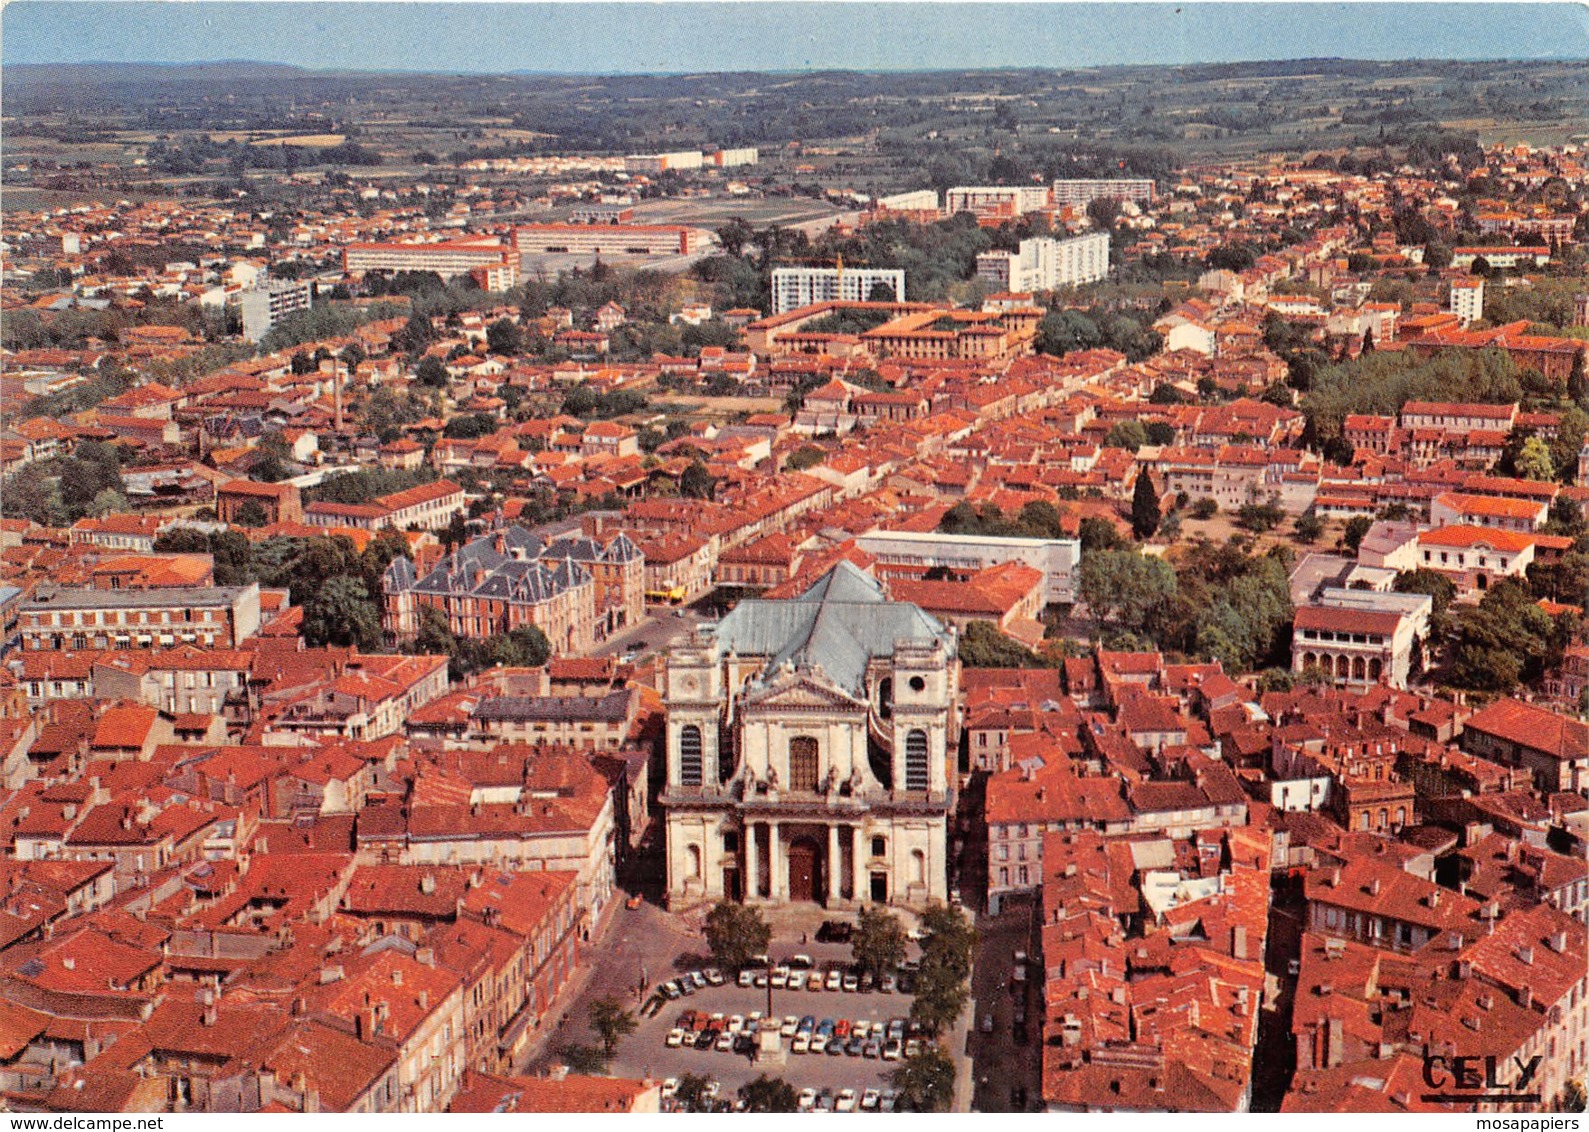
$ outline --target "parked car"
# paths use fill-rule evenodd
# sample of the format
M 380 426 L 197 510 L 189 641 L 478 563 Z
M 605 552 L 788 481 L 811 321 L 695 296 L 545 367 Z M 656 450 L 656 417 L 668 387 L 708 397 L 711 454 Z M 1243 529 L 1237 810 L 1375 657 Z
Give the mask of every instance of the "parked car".
M 801 1089 L 797 1097 L 797 1111 L 806 1112 L 812 1111 L 815 1106 L 817 1094 L 815 1089 L 809 1087 Z
M 806 1015 L 801 1018 L 796 1028 L 796 1033 L 810 1033 L 815 1029 L 816 1023 L 814 1016 Z
M 807 977 L 806 972 L 799 970 L 792 970 L 787 977 L 787 988 L 794 991 L 803 990 L 805 987 Z
M 894 993 L 898 985 L 897 977 L 893 974 L 887 974 L 879 981 L 878 988 L 882 993 L 889 994 Z
M 674 981 L 670 980 L 661 984 L 660 989 L 668 1000 L 676 1000 L 681 997 L 682 991 Z
M 679 1086 L 679 1079 L 672 1077 L 668 1077 L 662 1082 L 660 1096 L 664 1099 L 670 1099 L 677 1094 Z
M 859 977 L 853 973 L 847 973 L 842 976 L 842 987 L 845 992 L 854 993 L 858 991 L 859 987 Z
M 868 994 L 874 990 L 876 985 L 876 980 L 870 971 L 861 973 L 858 980 L 860 992 Z
M 867 1088 L 863 1093 L 860 1100 L 860 1110 L 868 1112 L 877 1111 L 880 1103 L 881 1095 L 879 1090 L 875 1088 Z
M 843 976 L 841 971 L 836 968 L 828 970 L 824 984 L 827 991 L 837 991 L 841 989 Z
M 665 1046 L 668 1048 L 679 1048 L 683 1043 L 687 1032 L 681 1028 L 675 1027 L 668 1032 L 665 1039 Z
M 827 1051 L 829 1040 L 826 1036 L 819 1033 L 811 1036 L 809 1040 L 808 1047 L 809 1052 L 814 1055 L 822 1054 Z
M 889 1038 L 883 1048 L 882 1056 L 884 1060 L 893 1061 L 901 1060 L 902 1054 L 902 1044 L 900 1040 L 896 1038 Z
M 824 1018 L 816 1025 L 815 1030 L 817 1034 L 825 1038 L 833 1035 L 835 1028 L 835 1023 L 833 1019 L 829 1018 Z
M 879 1110 L 882 1112 L 894 1112 L 897 1106 L 898 1096 L 897 1091 L 892 1089 L 886 1089 L 882 1091 L 879 1104 Z
M 713 1048 L 716 1039 L 714 1033 L 708 1030 L 703 1030 L 697 1034 L 694 1044 L 694 1048 L 698 1051 L 708 1050 Z
M 779 1031 L 782 1037 L 792 1037 L 797 1031 L 799 1020 L 796 1016 L 785 1016 L 782 1021 Z
M 709 985 L 703 972 L 698 970 L 690 973 L 687 977 L 691 982 L 696 990 L 703 989 Z
M 846 1045 L 845 1050 L 846 1055 L 852 1057 L 860 1057 L 866 1045 L 865 1040 L 859 1037 L 852 1036 Z
M 810 1035 L 806 1033 L 797 1033 L 793 1039 L 791 1045 L 791 1052 L 795 1054 L 805 1054 L 809 1052 L 810 1046 Z
M 705 969 L 703 973 L 706 981 L 710 986 L 723 986 L 726 980 L 722 973 L 716 967 L 710 967 Z
M 847 1019 L 839 1019 L 834 1027 L 832 1036 L 842 1039 L 847 1039 L 850 1035 L 853 1027 L 851 1021 Z
M 835 1099 L 834 1106 L 834 1111 L 847 1113 L 855 1110 L 857 1098 L 854 1088 L 845 1088 L 840 1091 Z
M 755 972 L 748 967 L 739 971 L 737 979 L 738 986 L 742 988 L 749 988 L 753 986 L 755 976 Z
M 789 959 L 788 964 L 791 970 L 810 970 L 814 965 L 811 956 L 804 954 L 796 954 Z
M 735 1035 L 726 1031 L 715 1031 L 718 1035 L 715 1045 L 715 1049 L 719 1052 L 731 1052 L 733 1048 L 734 1044 Z

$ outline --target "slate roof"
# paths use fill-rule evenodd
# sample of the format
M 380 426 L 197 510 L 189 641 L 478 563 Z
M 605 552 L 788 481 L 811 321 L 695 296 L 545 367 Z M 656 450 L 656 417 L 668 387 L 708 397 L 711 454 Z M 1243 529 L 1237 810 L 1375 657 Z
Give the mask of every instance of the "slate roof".
M 873 657 L 892 655 L 899 641 L 923 645 L 939 644 L 953 654 L 956 642 L 953 633 L 914 604 L 887 601 L 879 584 L 847 561 L 842 561 L 799 596 L 788 601 L 744 600 L 715 627 L 715 642 L 719 655 L 731 651 L 744 656 L 769 657 L 764 677 L 787 662 L 800 669 L 820 665 L 825 675 L 840 687 L 858 695 L 863 693 L 866 666 Z

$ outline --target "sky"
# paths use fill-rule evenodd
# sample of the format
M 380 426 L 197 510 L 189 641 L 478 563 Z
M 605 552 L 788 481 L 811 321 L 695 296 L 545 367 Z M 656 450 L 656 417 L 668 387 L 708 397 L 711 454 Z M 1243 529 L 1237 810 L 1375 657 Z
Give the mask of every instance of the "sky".
M 912 3 L 908 2 L 600 3 L 277 3 L 146 0 L 13 0 L 0 15 L 0 56 L 5 63 L 261 61 L 335 70 L 499 73 L 517 71 L 588 74 L 719 71 L 910 70 L 1202 63 L 1311 57 L 1457 59 L 1589 58 L 1589 5 L 1574 3 L 1211 3 Z

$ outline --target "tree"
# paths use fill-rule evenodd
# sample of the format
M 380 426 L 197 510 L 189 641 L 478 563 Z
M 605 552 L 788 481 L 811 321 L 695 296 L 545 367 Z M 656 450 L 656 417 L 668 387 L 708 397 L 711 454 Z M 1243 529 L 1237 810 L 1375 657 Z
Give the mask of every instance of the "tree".
M 1324 521 L 1317 515 L 1310 510 L 1297 518 L 1293 524 L 1293 532 L 1296 538 L 1303 543 L 1310 544 L 1317 542 L 1324 532 Z
M 965 1009 L 969 996 L 969 987 L 965 978 L 940 965 L 929 965 L 924 961 L 915 978 L 915 995 L 910 1008 L 910 1019 L 925 1028 L 929 1033 L 937 1034 L 952 1027 Z
M 974 620 L 969 623 L 959 642 L 958 654 L 962 665 L 967 667 L 1026 668 L 1039 667 L 1041 662 L 1033 653 L 999 631 L 991 621 Z
M 348 576 L 328 576 L 315 595 L 305 606 L 302 630 L 305 641 L 312 646 L 331 645 L 342 647 L 353 645 L 365 650 L 375 649 L 381 644 L 382 631 L 379 611 L 363 578 Z
M 1362 541 L 1373 525 L 1373 520 L 1366 516 L 1357 515 L 1351 517 L 1346 523 L 1343 533 L 1343 543 L 1348 550 L 1355 555 L 1358 551 Z
M 1161 518 L 1161 511 L 1158 493 L 1148 470 L 1144 468 L 1138 473 L 1133 495 L 1131 518 L 1133 534 L 1138 540 L 1147 540 L 1158 530 Z
M 704 934 L 710 952 L 719 965 L 731 969 L 744 968 L 752 956 L 765 954 L 771 938 L 771 930 L 759 909 L 725 901 L 717 904 L 707 915 L 704 926 Z
M 710 500 L 715 496 L 716 481 L 702 460 L 694 459 L 685 469 L 680 477 L 680 493 L 687 497 Z
M 896 915 L 876 905 L 866 905 L 861 908 L 852 940 L 852 953 L 856 965 L 878 978 L 893 972 L 905 958 L 907 939 L 904 929 Z
M 1543 482 L 1550 482 L 1557 478 L 1549 447 L 1543 438 L 1536 436 L 1529 436 L 1523 443 L 1516 457 L 1515 464 L 1517 474 L 1522 478 Z
M 491 353 L 511 356 L 519 353 L 523 347 L 519 327 L 511 319 L 504 317 L 492 323 L 487 330 L 487 348 Z
M 250 499 L 241 504 L 233 513 L 233 523 L 238 526 L 253 528 L 265 526 L 269 521 L 269 516 L 262 504 L 255 500 Z
M 1218 505 L 1213 498 L 1204 496 L 1191 503 L 1188 511 L 1192 518 L 1198 520 L 1207 520 L 1213 518 L 1218 512 Z
M 449 379 L 449 375 L 445 365 L 441 360 L 430 354 L 421 359 L 416 368 L 415 378 L 418 383 L 426 387 L 439 389 L 447 386 Z
M 1078 524 L 1078 537 L 1084 554 L 1099 550 L 1119 549 L 1126 545 L 1116 524 L 1105 518 L 1096 515 L 1084 517 Z
M 1529 587 L 1514 579 L 1502 579 L 1493 584 L 1477 607 L 1466 610 L 1458 617 L 1452 667 L 1452 681 L 1462 687 L 1503 693 L 1511 691 L 1518 683 L 1538 677 L 1558 626 L 1538 605 Z
M 110 514 L 130 512 L 131 508 L 126 496 L 114 489 L 106 488 L 96 494 L 89 509 L 89 514 L 94 517 L 99 518 Z
M 583 1076 L 603 1076 L 607 1070 L 607 1059 L 601 1048 L 579 1044 L 569 1044 L 558 1049 L 558 1055 L 572 1073 Z
M 946 1112 L 953 1100 L 955 1068 L 947 1053 L 936 1043 L 928 1043 L 917 1055 L 904 1059 L 890 1074 L 891 1083 L 911 1110 L 923 1112 Z
M 1131 633 L 1143 633 L 1176 593 L 1176 576 L 1169 564 L 1160 558 L 1144 556 L 1131 551 L 1106 550 L 1083 556 L 1080 573 L 1079 595 L 1092 615 L 1100 635 L 1104 625 L 1112 625 Z
M 1258 533 L 1266 532 L 1275 528 L 1284 519 L 1284 512 L 1274 496 L 1264 503 L 1250 502 L 1243 505 L 1238 509 L 1237 524 L 1243 528 Z
M 976 933 L 970 922 L 963 913 L 940 902 L 933 902 L 922 914 L 920 923 L 924 939 L 922 945 L 922 967 L 941 966 L 957 974 L 962 978 L 969 978 Z
M 827 451 L 818 445 L 804 445 L 793 453 L 785 460 L 785 469 L 795 471 L 801 471 L 822 463 L 828 456 Z
M 686 1111 L 700 1111 L 705 1101 L 705 1091 L 710 1082 L 705 1076 L 692 1073 L 684 1073 L 679 1078 L 678 1088 L 675 1094 L 675 1099 L 679 1106 Z
M 1104 446 L 1126 449 L 1135 452 L 1148 442 L 1146 427 L 1141 421 L 1132 419 L 1116 423 L 1105 436 Z
M 637 1027 L 637 1019 L 616 998 L 604 997 L 593 1002 L 589 1009 L 590 1025 L 601 1041 L 605 1057 L 609 1059 L 613 1056 L 620 1040 L 633 1032 Z
M 450 518 L 447 526 L 443 531 L 440 539 L 445 553 L 449 554 L 469 541 L 469 530 L 467 521 L 462 512 L 454 512 Z
M 786 1080 L 761 1075 L 741 1087 L 738 1094 L 745 1112 L 764 1113 L 792 1113 L 798 1111 L 798 1097 L 795 1089 Z
M 1433 601 L 1430 621 L 1431 629 L 1435 636 L 1443 635 L 1446 614 L 1456 595 L 1456 587 L 1445 575 L 1433 570 L 1418 569 L 1399 573 L 1393 584 L 1394 591 L 1401 593 L 1419 593 L 1429 595 Z

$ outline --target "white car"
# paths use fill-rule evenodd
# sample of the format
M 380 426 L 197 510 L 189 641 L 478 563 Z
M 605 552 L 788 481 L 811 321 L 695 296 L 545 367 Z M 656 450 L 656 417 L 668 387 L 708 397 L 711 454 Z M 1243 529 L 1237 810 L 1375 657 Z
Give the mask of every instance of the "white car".
M 745 1019 L 743 1015 L 735 1014 L 728 1018 L 726 1026 L 728 1032 L 736 1034 L 742 1031 L 745 1026 Z
M 856 1110 L 857 1096 L 854 1088 L 845 1088 L 838 1093 L 835 1102 L 835 1111 L 848 1113 Z
M 737 978 L 738 987 L 749 988 L 753 986 L 755 976 L 755 972 L 749 968 L 745 968 L 740 971 Z
M 661 1088 L 661 1098 L 666 1099 L 670 1099 L 676 1095 L 679 1087 L 679 1080 L 673 1077 L 669 1077 L 663 1081 Z
M 889 1039 L 884 1047 L 882 1055 L 883 1059 L 890 1061 L 897 1061 L 901 1059 L 902 1055 L 902 1043 L 897 1039 Z
M 806 972 L 799 970 L 790 971 L 787 981 L 787 989 L 796 991 L 805 989 L 806 976 Z
M 716 1051 L 721 1052 L 731 1052 L 733 1048 L 734 1038 L 733 1034 L 725 1031 L 720 1034 L 716 1041 L 715 1046 Z
M 884 1089 L 881 1095 L 879 1109 L 883 1112 L 894 1112 L 897 1105 L 898 1094 L 894 1089 Z
M 779 1032 L 782 1037 L 790 1037 L 794 1036 L 798 1028 L 799 1019 L 794 1016 L 785 1016 L 782 1021 Z
M 815 1089 L 808 1087 L 800 1091 L 797 1098 L 797 1111 L 808 1112 L 814 1108 L 817 1094 Z
M 861 1110 L 869 1112 L 877 1110 L 881 1096 L 880 1091 L 875 1088 L 867 1088 L 862 1095 L 860 1103 Z
M 801 954 L 795 954 L 789 961 L 789 966 L 793 969 L 809 970 L 813 965 L 813 961 L 809 955 Z
M 809 1037 L 808 1051 L 812 1054 L 821 1054 L 825 1053 L 829 1039 L 823 1035 L 817 1034 Z
M 809 1052 L 810 1048 L 810 1039 L 809 1035 L 802 1033 L 797 1033 L 793 1039 L 791 1047 L 791 1052 L 797 1054 L 805 1054 Z
M 828 991 L 837 991 L 841 989 L 843 975 L 836 967 L 828 971 L 825 980 L 825 989 Z
M 708 1082 L 702 1090 L 702 1097 L 709 1100 L 715 1099 L 719 1095 L 721 1087 L 719 1081 L 713 1080 Z
M 676 1027 L 670 1030 L 666 1036 L 665 1041 L 665 1046 L 669 1048 L 677 1048 L 681 1046 L 684 1040 L 685 1034 L 684 1029 Z
M 851 993 L 857 992 L 859 987 L 859 981 L 858 976 L 852 973 L 847 973 L 842 976 L 842 986 L 844 991 Z
M 773 969 L 770 979 L 772 988 L 781 989 L 786 987 L 788 982 L 789 973 L 786 968 L 779 967 Z

